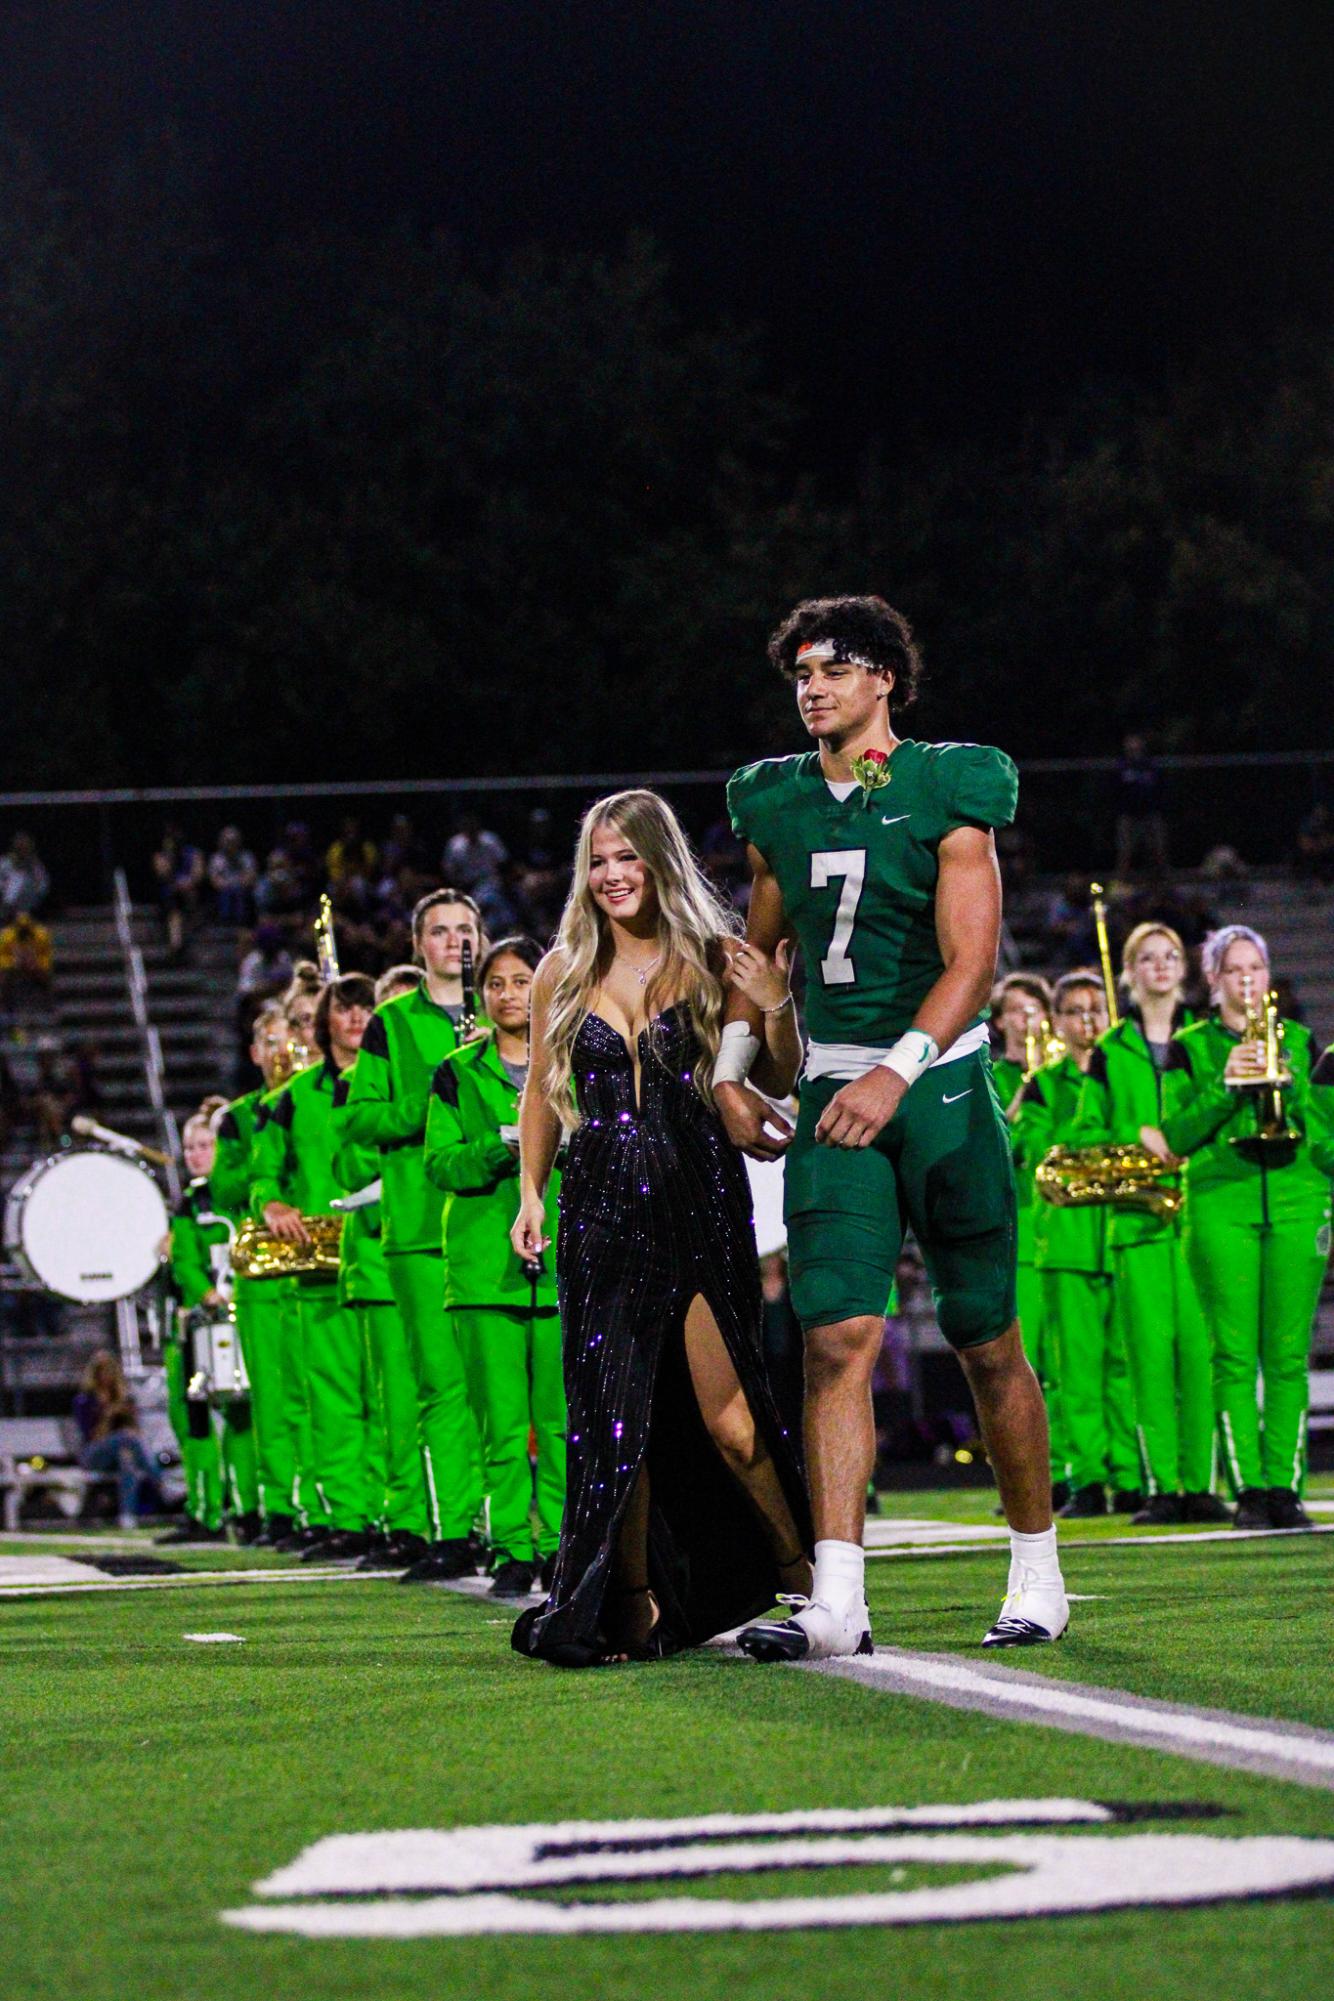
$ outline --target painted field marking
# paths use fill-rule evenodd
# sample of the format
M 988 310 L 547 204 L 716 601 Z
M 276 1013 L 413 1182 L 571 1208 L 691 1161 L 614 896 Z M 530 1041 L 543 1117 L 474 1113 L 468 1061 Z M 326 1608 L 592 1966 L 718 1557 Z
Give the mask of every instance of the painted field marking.
M 1009 1538 L 1008 1527 L 993 1525 L 960 1525 L 942 1521 L 869 1516 L 865 1525 L 865 1547 L 869 1551 L 893 1547 L 929 1546 L 946 1542 L 973 1541 L 980 1545 Z
M 71 1585 L 79 1583 L 93 1583 L 105 1581 L 104 1574 L 91 1564 L 61 1556 L 34 1554 L 29 1555 L 0 1557 L 0 1584 L 19 1587 Z
M 187 1633 L 182 1636 L 185 1641 L 202 1644 L 244 1643 L 244 1637 L 229 1632 L 211 1632 L 207 1633 Z
M 1111 1689 L 1074 1684 L 990 1663 L 964 1663 L 953 1657 L 878 1647 L 873 1655 L 799 1664 L 803 1670 L 861 1682 L 865 1685 L 1011 1721 L 1023 1721 L 1113 1742 L 1124 1742 L 1239 1770 L 1251 1771 L 1305 1785 L 1334 1790 L 1334 1731 L 1142 1698 Z
M 269 1569 L 185 1572 L 160 1576 L 101 1577 L 99 1581 L 25 1586 L 0 1584 L 0 1598 L 28 1598 L 55 1595 L 75 1596 L 110 1591 L 143 1591 L 257 1584 L 272 1585 L 338 1581 L 343 1580 L 363 1582 L 394 1581 L 396 1573 L 356 1571 L 345 1566 L 312 1567 L 288 1570 Z
M 1334 1535 L 1334 1523 L 1317 1523 L 1314 1527 L 1303 1530 L 1238 1530 L 1230 1528 L 1153 1534 L 1141 1536 L 1129 1535 L 1076 1539 L 1057 1536 L 1060 1552 L 1126 1548 L 1146 1549 L 1189 1548 L 1208 1543 L 1240 1544 L 1251 1540 Z M 867 1545 L 867 1560 L 916 1559 L 945 1555 L 974 1553 L 985 1546 L 975 1541 L 957 1540 L 916 1547 L 875 1548 Z M 997 1531 L 1007 1536 L 1009 1531 Z
M 329 1836 L 253 1887 L 258 1903 L 221 1913 L 223 1922 L 241 1929 L 318 1938 L 801 1930 L 856 1925 L 905 1925 L 1051 1916 L 1145 1905 L 1176 1905 L 1308 1891 L 1334 1883 L 1334 1841 L 1276 1836 L 1223 1838 L 1197 1834 L 1065 1832 L 1138 1819 L 1207 1815 L 1208 1807 L 1173 1805 L 1120 1810 L 1090 1801 L 981 1801 L 968 1806 L 890 1807 L 612 1822 L 396 1830 Z M 586 1891 L 602 1885 L 672 1886 L 695 1878 L 809 1871 L 811 1891 L 790 1897 L 712 1899 L 675 1895 L 604 1902 L 572 1895 L 556 1901 L 532 1900 L 514 1892 Z M 908 1866 L 993 1871 L 968 1881 L 820 1896 L 818 1871 L 851 1866 L 889 1869 L 897 1881 Z

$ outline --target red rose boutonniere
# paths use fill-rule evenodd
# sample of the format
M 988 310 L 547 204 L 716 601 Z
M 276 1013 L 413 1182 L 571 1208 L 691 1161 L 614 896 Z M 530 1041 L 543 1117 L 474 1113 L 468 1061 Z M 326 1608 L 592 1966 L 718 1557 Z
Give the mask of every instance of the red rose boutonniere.
M 869 749 L 853 760 L 852 767 L 853 776 L 862 789 L 862 803 L 864 808 L 869 805 L 872 794 L 888 785 L 891 778 L 888 753 L 879 749 Z

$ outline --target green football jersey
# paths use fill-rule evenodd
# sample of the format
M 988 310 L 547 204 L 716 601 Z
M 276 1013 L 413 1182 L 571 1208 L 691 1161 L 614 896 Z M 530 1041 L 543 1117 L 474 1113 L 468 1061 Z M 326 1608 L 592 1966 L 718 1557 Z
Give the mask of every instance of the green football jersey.
M 889 782 L 865 797 L 860 787 L 838 800 L 821 772 L 818 751 L 762 761 L 737 771 L 728 785 L 729 812 L 738 838 L 757 847 L 775 876 L 806 962 L 806 1028 L 814 1041 L 876 1047 L 889 1045 L 910 1026 L 922 1001 L 944 970 L 936 933 L 935 906 L 939 841 L 965 824 L 992 830 L 1012 822 L 1017 804 L 1018 776 L 1012 760 L 998 749 L 971 744 L 931 743 L 901 740 L 889 759 Z

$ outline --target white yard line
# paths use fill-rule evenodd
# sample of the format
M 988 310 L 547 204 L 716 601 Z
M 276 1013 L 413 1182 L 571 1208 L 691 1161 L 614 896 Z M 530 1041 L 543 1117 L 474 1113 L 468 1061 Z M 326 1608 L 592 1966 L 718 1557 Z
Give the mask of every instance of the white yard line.
M 1251 1540 L 1317 1536 L 1334 1533 L 1334 1523 L 1317 1523 L 1314 1528 L 1302 1530 L 1239 1530 L 1228 1528 L 1134 1535 L 1076 1538 L 1058 1537 L 1061 1552 L 1133 1547 L 1138 1549 L 1187 1548 L 1213 1542 L 1237 1544 Z M 913 1547 L 867 1548 L 867 1561 L 910 1558 L 916 1559 L 955 1554 L 974 1554 L 990 1549 L 991 1545 L 971 1540 L 921 1545 Z
M 107 1592 L 158 1590 L 252 1584 L 280 1584 L 342 1581 L 374 1582 L 397 1578 L 394 1572 L 361 1572 L 349 1567 L 304 1567 L 288 1570 L 270 1569 L 184 1572 L 166 1575 L 108 1577 L 95 1582 L 0 1586 L 0 1598 L 29 1598 L 53 1595 L 73 1596 Z
M 1113 1742 L 1124 1742 L 1235 1769 L 1253 1771 L 1300 1784 L 1334 1790 L 1334 1731 L 1141 1698 L 1118 1691 L 1055 1680 L 992 1662 L 965 1663 L 953 1657 L 878 1647 L 873 1655 L 811 1663 L 807 1671 L 860 1682 L 867 1686 L 1013 1721 L 1029 1722 Z

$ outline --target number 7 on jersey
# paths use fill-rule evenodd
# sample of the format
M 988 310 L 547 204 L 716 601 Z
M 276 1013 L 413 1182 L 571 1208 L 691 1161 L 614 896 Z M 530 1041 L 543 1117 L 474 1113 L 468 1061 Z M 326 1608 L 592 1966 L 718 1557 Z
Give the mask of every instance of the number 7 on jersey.
M 828 951 L 819 964 L 823 983 L 827 985 L 855 984 L 856 972 L 850 949 L 857 908 L 865 883 L 867 849 L 838 851 L 819 851 L 811 854 L 810 886 L 814 889 L 826 888 L 836 879 L 843 878 Z

